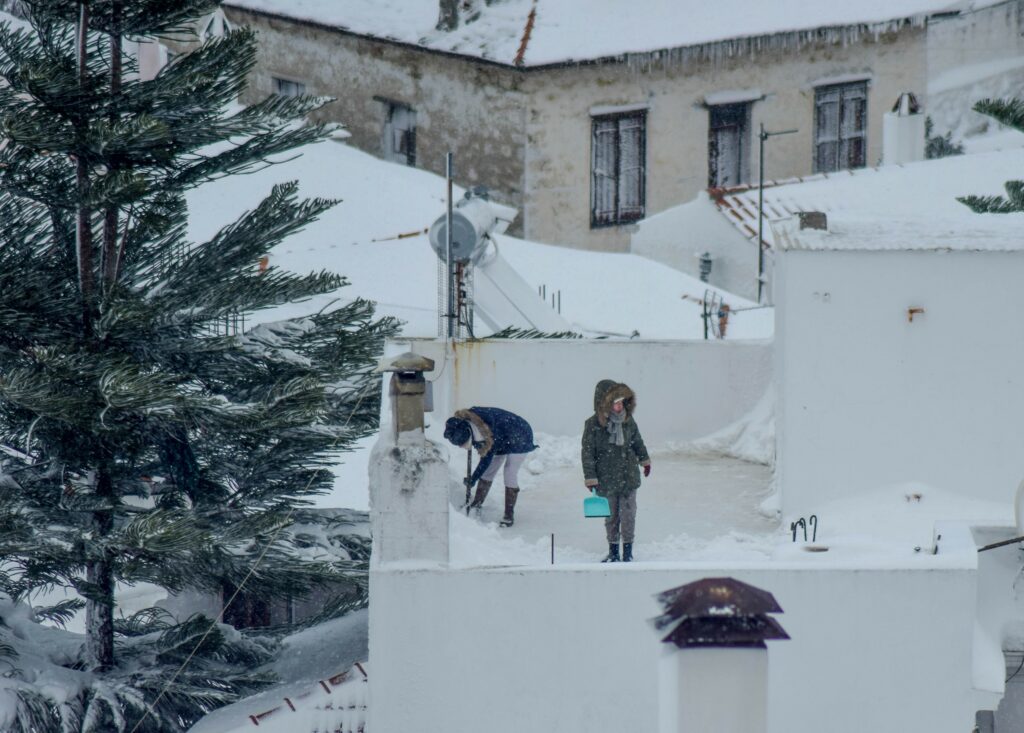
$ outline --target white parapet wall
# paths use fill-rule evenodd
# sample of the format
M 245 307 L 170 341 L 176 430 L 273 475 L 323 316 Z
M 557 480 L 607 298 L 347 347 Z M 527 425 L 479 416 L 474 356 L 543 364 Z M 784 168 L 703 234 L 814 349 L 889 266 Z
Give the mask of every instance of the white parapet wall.
M 671 660 L 647 620 L 661 613 L 653 594 L 706 577 L 730 576 L 772 592 L 785 612 L 776 618 L 793 638 L 768 644 L 768 729 L 769 733 L 863 733 L 869 731 L 960 733 L 971 730 L 976 707 L 972 691 L 972 632 L 975 609 L 975 577 L 971 558 L 920 558 L 904 566 L 829 566 L 826 552 L 799 563 L 760 566 L 694 565 L 507 567 L 464 570 L 381 568 L 371 571 L 370 635 L 371 693 L 369 728 L 374 733 L 407 733 L 418 729 L 454 733 L 590 732 L 598 730 L 656 733 L 659 729 L 659 681 Z
M 515 339 L 462 342 L 446 348 L 444 342 L 429 340 L 401 340 L 388 344 L 389 353 L 411 350 L 436 360 L 435 372 L 425 375 L 432 381 L 434 412 L 429 422 L 440 423 L 456 409 L 475 406 L 498 406 L 520 414 L 538 431 L 552 435 L 574 436 L 581 434 L 584 421 L 593 411 L 593 390 L 598 381 L 606 378 L 624 382 L 635 390 L 638 400 L 637 418 L 649 447 L 672 441 L 686 441 L 708 435 L 750 413 L 772 382 L 772 343 L 768 341 L 615 341 L 580 339 Z

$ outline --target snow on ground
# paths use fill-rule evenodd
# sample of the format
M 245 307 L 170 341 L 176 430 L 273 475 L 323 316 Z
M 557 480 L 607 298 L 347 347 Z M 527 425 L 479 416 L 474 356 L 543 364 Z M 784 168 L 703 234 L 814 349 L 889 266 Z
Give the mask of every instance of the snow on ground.
M 629 22 L 623 22 L 623 4 L 617 0 L 564 0 L 537 3 L 533 0 L 505 0 L 499 3 L 476 3 L 480 10 L 479 17 L 451 32 L 437 31 L 438 0 L 269 0 L 229 0 L 227 5 L 264 11 L 370 35 L 509 64 L 514 64 L 531 11 L 536 13 L 524 56 L 525 65 L 530 66 L 697 45 L 725 40 L 819 27 L 883 23 L 906 18 L 922 19 L 925 15 L 956 6 L 984 6 L 993 0 L 957 3 L 953 0 L 860 0 L 856 2 L 785 0 L 759 4 L 744 0 L 719 0 L 712 13 L 698 0 L 634 0 L 629 6 Z
M 652 472 L 638 491 L 637 532 L 634 552 L 638 565 L 649 562 L 806 562 L 897 564 L 912 558 L 932 557 L 935 522 L 953 521 L 976 525 L 1012 526 L 1014 515 L 1010 504 L 977 500 L 915 482 L 868 488 L 852 497 L 816 506 L 817 527 L 798 528 L 796 543 L 790 526 L 798 517 L 779 518 L 771 466 L 774 462 L 774 391 L 769 391 L 746 416 L 712 435 L 690 443 L 665 445 L 651 450 Z M 503 491 L 498 480 L 481 511 L 461 512 L 465 497 L 460 481 L 465 472 L 465 455 L 460 449 L 448 448 L 452 483 L 451 554 L 453 566 L 550 565 L 553 543 L 555 564 L 593 563 L 607 552 L 602 519 L 584 519 L 581 502 L 588 495 L 583 485 L 579 436 L 553 436 L 537 433 L 534 441 L 539 445 L 520 473 L 521 492 L 516 508 L 516 524 L 511 528 L 497 527 L 503 511 Z M 806 551 L 807 544 L 827 548 L 827 560 Z
M 1005 526 L 1013 524 L 1013 509 L 1010 504 L 973 499 L 916 482 L 907 482 L 874 488 L 869 491 L 822 505 L 816 512 L 818 519 L 817 545 L 829 546 L 831 555 L 850 561 L 900 560 L 917 555 L 930 556 L 935 543 L 935 522 L 954 521 L 974 525 L 994 525 Z M 790 542 L 776 547 L 775 558 L 789 559 L 800 554 L 803 548 Z M 804 538 L 801 527 L 798 531 L 798 539 Z
M 798 527 L 795 543 L 790 526 L 797 516 L 780 520 L 763 514 L 760 507 L 771 495 L 771 470 L 766 466 L 736 459 L 671 450 L 652 451 L 652 473 L 638 491 L 637 532 L 634 550 L 637 568 L 648 562 L 743 562 L 755 564 L 810 561 L 843 564 L 901 565 L 933 556 L 935 522 L 952 521 L 976 525 L 1013 525 L 1012 507 L 1007 504 L 977 500 L 914 482 L 881 487 L 823 505 L 816 510 L 817 526 Z M 554 565 L 594 563 L 608 552 L 602 519 L 584 519 L 581 504 L 586 495 L 576 447 L 574 460 L 553 464 L 541 458 L 542 472 L 529 465 L 521 475 L 522 490 L 516 508 L 516 524 L 511 528 L 498 528 L 503 506 L 502 488 L 496 483 L 483 508 L 467 515 L 459 509 L 465 500 L 461 484 L 452 491 L 451 564 L 456 567 L 512 565 L 549 566 L 554 543 Z M 461 474 L 464 464 L 463 452 L 455 450 L 451 458 L 453 479 Z M 538 435 L 538 444 L 552 441 L 563 447 L 579 440 Z M 828 549 L 808 553 L 807 546 Z
M 713 557 L 729 559 L 766 559 L 779 523 L 762 517 L 756 509 L 767 493 L 771 472 L 766 466 L 721 457 L 657 450 L 652 451 L 652 472 L 638 491 L 637 532 L 634 553 L 639 561 L 678 561 Z M 555 452 L 529 461 L 520 475 L 521 491 L 516 508 L 516 523 L 511 529 L 496 528 L 503 512 L 503 490 L 498 479 L 480 512 L 473 511 L 468 517 L 456 508 L 465 502 L 461 483 L 452 493 L 451 560 L 453 566 L 525 564 L 532 565 L 551 563 L 551 534 L 554 538 L 556 563 L 589 563 L 607 554 L 603 519 L 584 519 L 582 505 L 587 495 L 579 462 L 580 438 L 555 438 L 538 434 L 537 444 L 555 443 Z M 464 475 L 465 454 L 455 448 L 450 452 L 453 474 Z
M 634 552 L 638 561 L 686 561 L 708 559 L 757 561 L 769 558 L 780 537 L 780 524 L 774 514 L 765 515 L 759 507 L 772 494 L 772 470 L 768 464 L 775 448 L 772 436 L 773 400 L 769 393 L 746 417 L 700 442 L 651 447 L 652 471 L 638 492 L 637 533 Z M 588 563 L 607 553 L 603 520 L 583 518 L 582 501 L 589 496 L 582 477 L 580 436 L 557 436 L 535 433 L 536 448 L 520 472 L 521 493 L 516 506 L 516 524 L 509 529 L 496 527 L 503 513 L 503 489 L 497 480 L 483 508 L 468 515 L 455 508 L 451 521 L 451 562 L 456 566 L 523 564 L 550 564 L 553 540 L 556 563 Z M 451 499 L 454 508 L 463 506 L 466 497 L 460 481 L 465 472 L 465 452 L 449 446 L 449 461 L 454 487 Z M 759 462 L 730 457 L 742 452 L 767 459 Z

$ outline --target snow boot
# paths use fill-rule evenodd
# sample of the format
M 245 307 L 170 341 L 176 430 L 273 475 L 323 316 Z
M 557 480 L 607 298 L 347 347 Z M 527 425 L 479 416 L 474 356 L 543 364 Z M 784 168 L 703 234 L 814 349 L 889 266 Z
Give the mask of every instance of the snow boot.
M 517 488 L 505 487 L 505 511 L 504 516 L 499 525 L 501 527 L 509 527 L 514 525 L 514 509 L 520 489 Z
M 601 561 L 602 563 L 615 562 L 620 562 L 619 550 L 619 546 L 617 542 L 613 544 L 609 544 L 609 552 L 606 558 Z
M 630 543 L 623 543 L 622 548 L 622 562 L 631 562 L 633 559 L 632 549 L 633 545 L 630 541 Z
M 478 483 L 476 491 L 473 499 L 468 506 L 468 508 L 481 508 L 485 500 L 492 485 L 491 481 L 481 479 Z

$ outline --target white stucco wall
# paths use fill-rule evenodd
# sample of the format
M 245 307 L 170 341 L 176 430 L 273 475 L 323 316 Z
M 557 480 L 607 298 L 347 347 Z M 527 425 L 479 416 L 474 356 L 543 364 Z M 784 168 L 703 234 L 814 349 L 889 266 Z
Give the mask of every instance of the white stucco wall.
M 753 301 L 757 300 L 757 252 L 754 242 L 741 234 L 717 208 L 705 192 L 701 192 L 690 202 L 671 208 L 639 222 L 630 240 L 630 251 L 699 277 L 699 256 L 706 251 L 712 256 L 712 269 L 708 279 L 709 284 Z
M 823 502 L 890 483 L 916 481 L 975 497 L 1010 502 L 1024 471 L 1024 456 L 1020 449 L 1020 424 L 1024 409 L 1024 322 L 1018 315 L 1024 311 L 1024 252 L 872 251 L 789 251 L 778 252 L 776 277 L 777 469 L 785 516 L 814 512 Z M 910 307 L 926 310 L 908 321 Z
M 426 376 L 433 380 L 434 410 L 429 422 L 440 423 L 455 409 L 473 406 L 499 406 L 526 417 L 535 430 L 553 435 L 579 436 L 584 420 L 593 413 L 593 387 L 605 377 L 628 383 L 638 396 L 637 420 L 648 446 L 703 437 L 733 422 L 748 413 L 767 390 L 772 380 L 772 343 L 767 341 L 653 341 L 545 340 L 525 339 L 458 343 L 446 359 L 444 343 L 430 340 L 396 341 L 388 345 L 389 353 L 412 350 L 436 360 L 435 372 Z
M 727 575 L 772 592 L 786 612 L 777 618 L 793 639 L 769 644 L 768 730 L 772 733 L 862 733 L 866 731 L 965 733 L 974 723 L 971 689 L 971 633 L 974 610 L 974 574 L 968 569 L 833 568 L 819 571 L 810 567 L 638 567 L 510 568 L 467 570 L 377 570 L 371 573 L 370 636 L 370 729 L 376 733 L 434 730 L 455 733 L 545 731 L 580 733 L 605 730 L 657 733 L 659 672 L 664 647 L 646 621 L 661 612 L 651 595 L 701 578 Z

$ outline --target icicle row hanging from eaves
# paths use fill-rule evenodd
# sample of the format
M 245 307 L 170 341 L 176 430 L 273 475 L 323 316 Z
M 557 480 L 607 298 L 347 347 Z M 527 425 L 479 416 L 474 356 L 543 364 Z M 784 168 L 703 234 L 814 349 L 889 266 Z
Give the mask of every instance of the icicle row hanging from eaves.
M 624 59 L 632 71 L 647 72 L 659 67 L 666 68 L 684 66 L 696 63 L 710 63 L 714 65 L 733 59 L 775 53 L 795 53 L 812 46 L 825 45 L 839 45 L 844 47 L 868 40 L 876 41 L 882 36 L 896 33 L 908 27 L 923 27 L 927 21 L 926 14 L 881 23 L 834 26 L 731 39 L 690 46 L 646 52 L 625 54 Z

